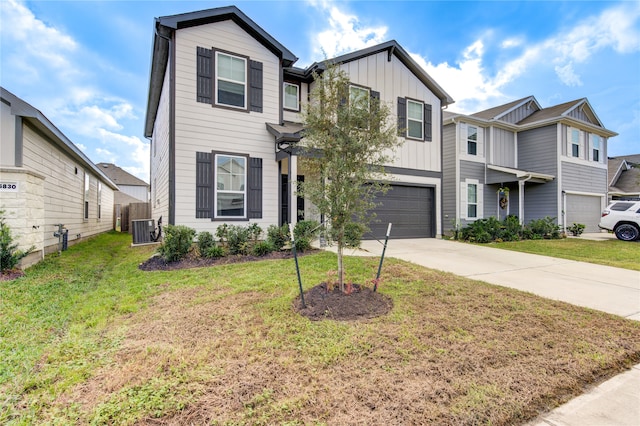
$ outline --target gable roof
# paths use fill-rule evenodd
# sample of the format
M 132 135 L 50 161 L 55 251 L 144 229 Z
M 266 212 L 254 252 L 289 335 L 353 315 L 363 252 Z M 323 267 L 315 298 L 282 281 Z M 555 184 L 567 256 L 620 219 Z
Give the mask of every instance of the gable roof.
M 388 55 L 388 62 L 393 54 L 426 86 L 441 100 L 442 106 L 450 105 L 455 102 L 451 96 L 408 54 L 400 45 L 397 41 L 392 40 L 387 42 L 359 50 L 330 59 L 321 63 L 314 63 L 307 68 L 304 72 L 305 76 L 309 77 L 314 70 L 322 70 L 326 69 L 326 64 L 329 63 L 343 64 L 386 51 Z
M 520 99 L 498 106 L 490 108 L 473 114 L 470 116 L 487 120 L 497 120 L 514 110 L 530 102 L 537 107 L 537 110 L 543 109 L 533 95 Z
M 274 38 L 265 31 L 235 6 L 223 7 L 155 18 L 150 77 L 144 133 L 146 137 L 151 137 L 153 129 L 153 124 L 156 117 L 164 78 L 169 58 L 169 42 L 174 32 L 180 29 L 228 20 L 232 20 L 283 61 L 283 66 L 288 67 L 292 66 L 298 58 Z
M 118 185 L 140 186 L 149 187 L 149 184 L 124 170 L 114 164 L 110 163 L 98 163 L 97 165 L 112 181 Z
M 110 180 L 84 153 L 56 127 L 42 112 L 4 88 L 0 86 L 0 98 L 5 102 L 10 105 L 12 114 L 19 116 L 43 133 L 48 139 L 80 164 L 90 169 L 105 183 L 114 190 L 118 189 L 115 183 Z
M 628 196 L 636 196 L 640 195 L 640 154 L 631 155 L 608 158 L 609 195 Z

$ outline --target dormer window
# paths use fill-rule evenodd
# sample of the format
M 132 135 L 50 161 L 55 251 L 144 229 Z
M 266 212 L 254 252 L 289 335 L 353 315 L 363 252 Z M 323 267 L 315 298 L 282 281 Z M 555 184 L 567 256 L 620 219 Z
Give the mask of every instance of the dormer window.
M 299 111 L 300 87 L 295 84 L 284 82 L 284 108 L 288 110 Z

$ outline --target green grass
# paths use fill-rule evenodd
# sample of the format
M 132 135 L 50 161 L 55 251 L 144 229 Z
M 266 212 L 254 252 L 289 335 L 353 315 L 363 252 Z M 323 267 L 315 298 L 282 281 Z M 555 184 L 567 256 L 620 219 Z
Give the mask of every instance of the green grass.
M 77 245 L 27 270 L 25 277 L 0 284 L 0 424 L 126 424 L 162 422 L 177 424 L 344 424 L 359 419 L 363 423 L 518 424 L 534 417 L 537 413 L 581 393 L 584 388 L 640 362 L 640 323 L 389 259 L 385 261 L 381 291 L 393 299 L 394 309 L 384 317 L 357 322 L 309 321 L 292 310 L 292 300 L 299 294 L 293 260 L 265 261 L 168 272 L 141 272 L 136 266 L 152 254 L 153 247 L 129 248 L 130 236 L 110 233 Z M 327 271 L 335 268 L 335 255 L 325 252 L 299 258 L 305 289 L 325 280 Z M 378 259 L 347 258 L 348 279 L 363 283 L 376 273 Z
M 516 251 L 537 254 L 604 265 L 634 270 L 640 270 L 640 242 L 626 242 L 615 239 L 602 241 L 591 240 L 576 238 L 567 238 L 555 240 L 529 240 L 514 242 L 491 243 L 487 246 Z

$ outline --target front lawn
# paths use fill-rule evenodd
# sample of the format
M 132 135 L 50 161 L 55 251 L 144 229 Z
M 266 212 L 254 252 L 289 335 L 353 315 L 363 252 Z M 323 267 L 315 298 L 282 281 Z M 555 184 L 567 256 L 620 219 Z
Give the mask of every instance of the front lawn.
M 640 271 L 640 242 L 626 242 L 615 239 L 600 241 L 590 240 L 579 238 L 567 238 L 552 240 L 527 240 L 512 242 L 489 243 L 488 246 L 510 250 L 580 261 Z
M 393 309 L 387 316 L 354 322 L 310 321 L 293 311 L 297 285 L 293 259 L 264 261 L 176 271 L 146 272 L 137 268 L 152 252 L 152 247 L 129 248 L 130 236 L 111 233 L 78 245 L 27 270 L 26 276 L 0 285 L 0 423 L 19 424 L 357 424 L 520 424 L 582 393 L 589 386 L 625 370 L 640 361 L 640 323 L 390 259 L 386 260 L 380 290 L 393 299 Z M 307 290 L 325 279 L 327 270 L 335 269 L 335 255 L 325 252 L 301 258 L 302 279 Z M 362 284 L 374 276 L 379 259 L 347 258 L 348 277 Z

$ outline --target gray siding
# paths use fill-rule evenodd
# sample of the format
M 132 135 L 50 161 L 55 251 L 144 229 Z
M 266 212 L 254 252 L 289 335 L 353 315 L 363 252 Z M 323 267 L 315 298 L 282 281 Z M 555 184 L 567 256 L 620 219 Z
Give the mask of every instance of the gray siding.
M 502 185 L 497 184 L 485 185 L 484 190 L 484 218 L 495 217 L 502 220 L 508 215 L 518 216 L 519 206 L 519 196 L 517 183 L 512 183 L 509 185 L 505 185 L 510 188 L 508 207 L 504 209 L 501 209 L 498 204 L 498 190 Z
M 605 194 L 608 188 L 607 181 L 607 169 L 592 167 L 585 165 L 566 162 L 562 162 L 562 189 L 566 191 L 588 192 L 600 194 Z
M 520 169 L 553 175 L 557 177 L 558 173 L 557 166 L 557 125 L 552 125 L 522 132 L 518 134 L 518 160 Z M 557 218 L 558 213 L 558 179 L 543 184 L 529 183 L 525 185 L 524 200 L 525 223 L 530 221 L 548 216 Z
M 484 196 L 486 194 L 487 189 L 485 184 L 485 164 L 483 163 L 473 162 L 461 160 L 459 163 L 460 171 L 460 181 L 463 182 L 467 179 L 477 179 L 482 186 Z M 482 211 L 483 217 L 486 217 L 487 209 L 487 204 L 486 200 L 483 200 Z M 472 221 L 461 219 L 460 223 L 462 227 L 469 225 Z M 463 195 L 458 192 L 458 197 L 462 197 Z
M 493 131 L 493 140 L 491 146 L 493 151 L 491 156 L 492 160 L 492 164 L 507 167 L 516 167 L 515 156 L 515 136 L 513 132 L 504 129 L 494 128 Z
M 530 107 L 529 103 L 524 105 L 505 115 L 505 116 L 499 119 L 503 121 L 514 124 L 519 122 L 527 117 L 538 110 Z
M 455 179 L 456 173 L 456 136 L 455 125 L 448 125 L 443 128 L 443 162 L 442 197 L 443 221 L 442 228 L 443 232 L 447 232 L 451 230 L 455 222 L 456 214 L 456 199 L 458 192 Z

